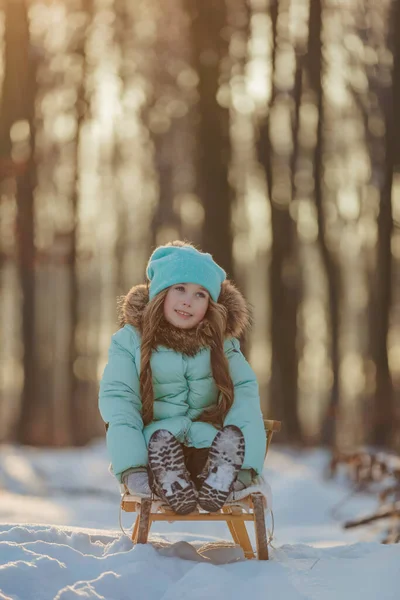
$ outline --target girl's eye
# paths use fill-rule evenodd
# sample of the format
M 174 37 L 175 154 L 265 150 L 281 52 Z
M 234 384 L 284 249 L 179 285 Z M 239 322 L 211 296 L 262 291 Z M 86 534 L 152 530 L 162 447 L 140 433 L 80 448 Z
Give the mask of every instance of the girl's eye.
M 198 292 L 198 296 L 202 298 L 206 298 L 206 297 L 205 293 L 201 292 Z
M 176 286 L 175 289 L 179 291 L 184 291 L 184 286 Z

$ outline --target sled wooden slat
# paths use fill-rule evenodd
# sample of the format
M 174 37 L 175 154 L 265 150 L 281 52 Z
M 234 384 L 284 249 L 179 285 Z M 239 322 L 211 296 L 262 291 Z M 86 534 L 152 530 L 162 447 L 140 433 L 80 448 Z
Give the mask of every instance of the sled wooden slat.
M 139 544 L 146 544 L 147 542 L 152 520 L 151 511 L 152 503 L 152 499 L 143 499 L 140 504 L 140 511 L 138 516 L 139 524 L 137 531 L 136 538 L 135 542 Z
M 258 492 L 240 500 L 240 505 L 225 505 L 219 512 L 211 513 L 197 511 L 186 515 L 179 515 L 170 510 L 160 507 L 159 503 L 155 503 L 150 499 L 143 499 L 139 501 L 122 499 L 121 508 L 126 512 L 138 512 L 132 534 L 132 542 L 140 544 L 147 543 L 149 532 L 153 522 L 162 521 L 168 522 L 183 521 L 226 521 L 234 543 L 241 547 L 246 558 L 262 560 L 268 560 L 268 544 L 265 520 L 265 498 Z M 267 437 L 266 455 L 274 433 L 281 430 L 281 421 L 264 420 Z M 254 522 L 256 546 L 256 555 L 253 549 L 245 522 Z M 248 510 L 244 508 L 243 504 L 248 505 Z
M 234 519 L 227 520 L 227 524 L 235 544 L 240 545 L 245 554 L 246 558 L 255 558 L 255 556 L 247 530 L 244 520 L 254 520 L 252 515 L 247 515 L 243 513 L 242 509 L 234 506 L 231 507 L 223 507 L 221 511 L 227 515 L 231 514 L 231 516 L 239 516 L 238 520 Z M 247 516 L 251 516 L 251 519 L 243 518 Z
M 133 529 L 132 534 L 132 541 L 135 543 L 137 543 L 137 537 L 139 527 L 139 523 L 140 519 L 138 518 L 136 518 Z
M 151 515 L 151 521 L 166 521 L 170 522 L 181 521 L 205 521 L 203 520 L 212 521 L 253 521 L 254 519 L 253 515 L 245 513 L 241 514 L 208 513 L 191 513 L 186 515 L 158 513 Z
M 253 503 L 254 511 L 255 534 L 256 540 L 257 556 L 259 560 L 268 560 L 269 556 L 268 551 L 267 532 L 266 532 L 264 508 L 264 497 L 260 494 L 253 494 L 251 497 Z
M 281 421 L 271 420 L 264 419 L 264 425 L 267 432 L 279 432 L 281 429 Z

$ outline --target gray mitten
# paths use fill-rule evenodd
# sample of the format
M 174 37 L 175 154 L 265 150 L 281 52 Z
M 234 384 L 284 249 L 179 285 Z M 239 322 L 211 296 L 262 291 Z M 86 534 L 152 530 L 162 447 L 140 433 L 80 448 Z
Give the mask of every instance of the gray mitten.
M 233 484 L 233 491 L 235 492 L 240 491 L 250 486 L 252 482 L 253 474 L 252 469 L 243 469 L 241 470 L 240 470 L 236 479 Z
M 135 495 L 142 496 L 146 496 L 150 497 L 152 493 L 150 488 L 148 474 L 146 468 L 139 468 L 135 469 L 131 469 L 123 475 L 123 482 L 128 489 L 130 494 Z

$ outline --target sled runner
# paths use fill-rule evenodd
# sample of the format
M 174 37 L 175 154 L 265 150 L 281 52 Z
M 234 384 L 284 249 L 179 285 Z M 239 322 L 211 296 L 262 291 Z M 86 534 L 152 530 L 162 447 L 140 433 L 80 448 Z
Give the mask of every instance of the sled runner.
M 140 498 L 130 495 L 126 490 L 121 499 L 121 509 L 127 512 L 136 512 L 137 515 L 133 529 L 132 538 L 133 543 L 146 544 L 152 523 L 159 521 L 166 521 L 171 523 L 177 521 L 225 521 L 235 544 L 240 546 L 248 559 L 268 560 L 268 541 L 265 520 L 265 509 L 269 508 L 264 494 L 260 491 L 256 491 L 257 486 L 252 486 L 243 492 L 248 494 L 238 499 L 227 501 L 220 511 L 211 513 L 199 509 L 187 515 L 177 514 L 168 508 L 157 498 Z M 267 454 L 274 432 L 279 432 L 281 428 L 281 422 L 272 420 L 264 420 L 267 437 Z M 254 523 L 256 544 L 256 555 L 252 547 L 245 523 L 245 521 Z

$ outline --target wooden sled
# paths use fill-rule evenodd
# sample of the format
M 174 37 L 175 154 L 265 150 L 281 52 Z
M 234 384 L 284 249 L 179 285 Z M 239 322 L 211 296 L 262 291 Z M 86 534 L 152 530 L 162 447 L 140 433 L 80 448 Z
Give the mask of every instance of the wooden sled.
M 152 523 L 158 521 L 170 522 L 181 521 L 225 521 L 235 544 L 240 546 L 248 559 L 268 560 L 269 556 L 268 549 L 268 541 L 265 520 L 266 499 L 260 492 L 251 494 L 237 503 L 226 503 L 219 512 L 211 513 L 199 510 L 187 515 L 180 515 L 160 505 L 160 501 L 156 501 L 150 498 L 138 500 L 133 498 L 129 499 L 129 494 L 124 494 L 121 503 L 121 508 L 126 512 L 137 512 L 137 516 L 133 527 L 132 540 L 134 544 L 146 544 Z M 274 432 L 279 432 L 281 428 L 281 421 L 264 420 L 267 437 L 267 454 Z M 256 545 L 256 556 L 252 547 L 245 523 L 247 521 L 254 522 Z

